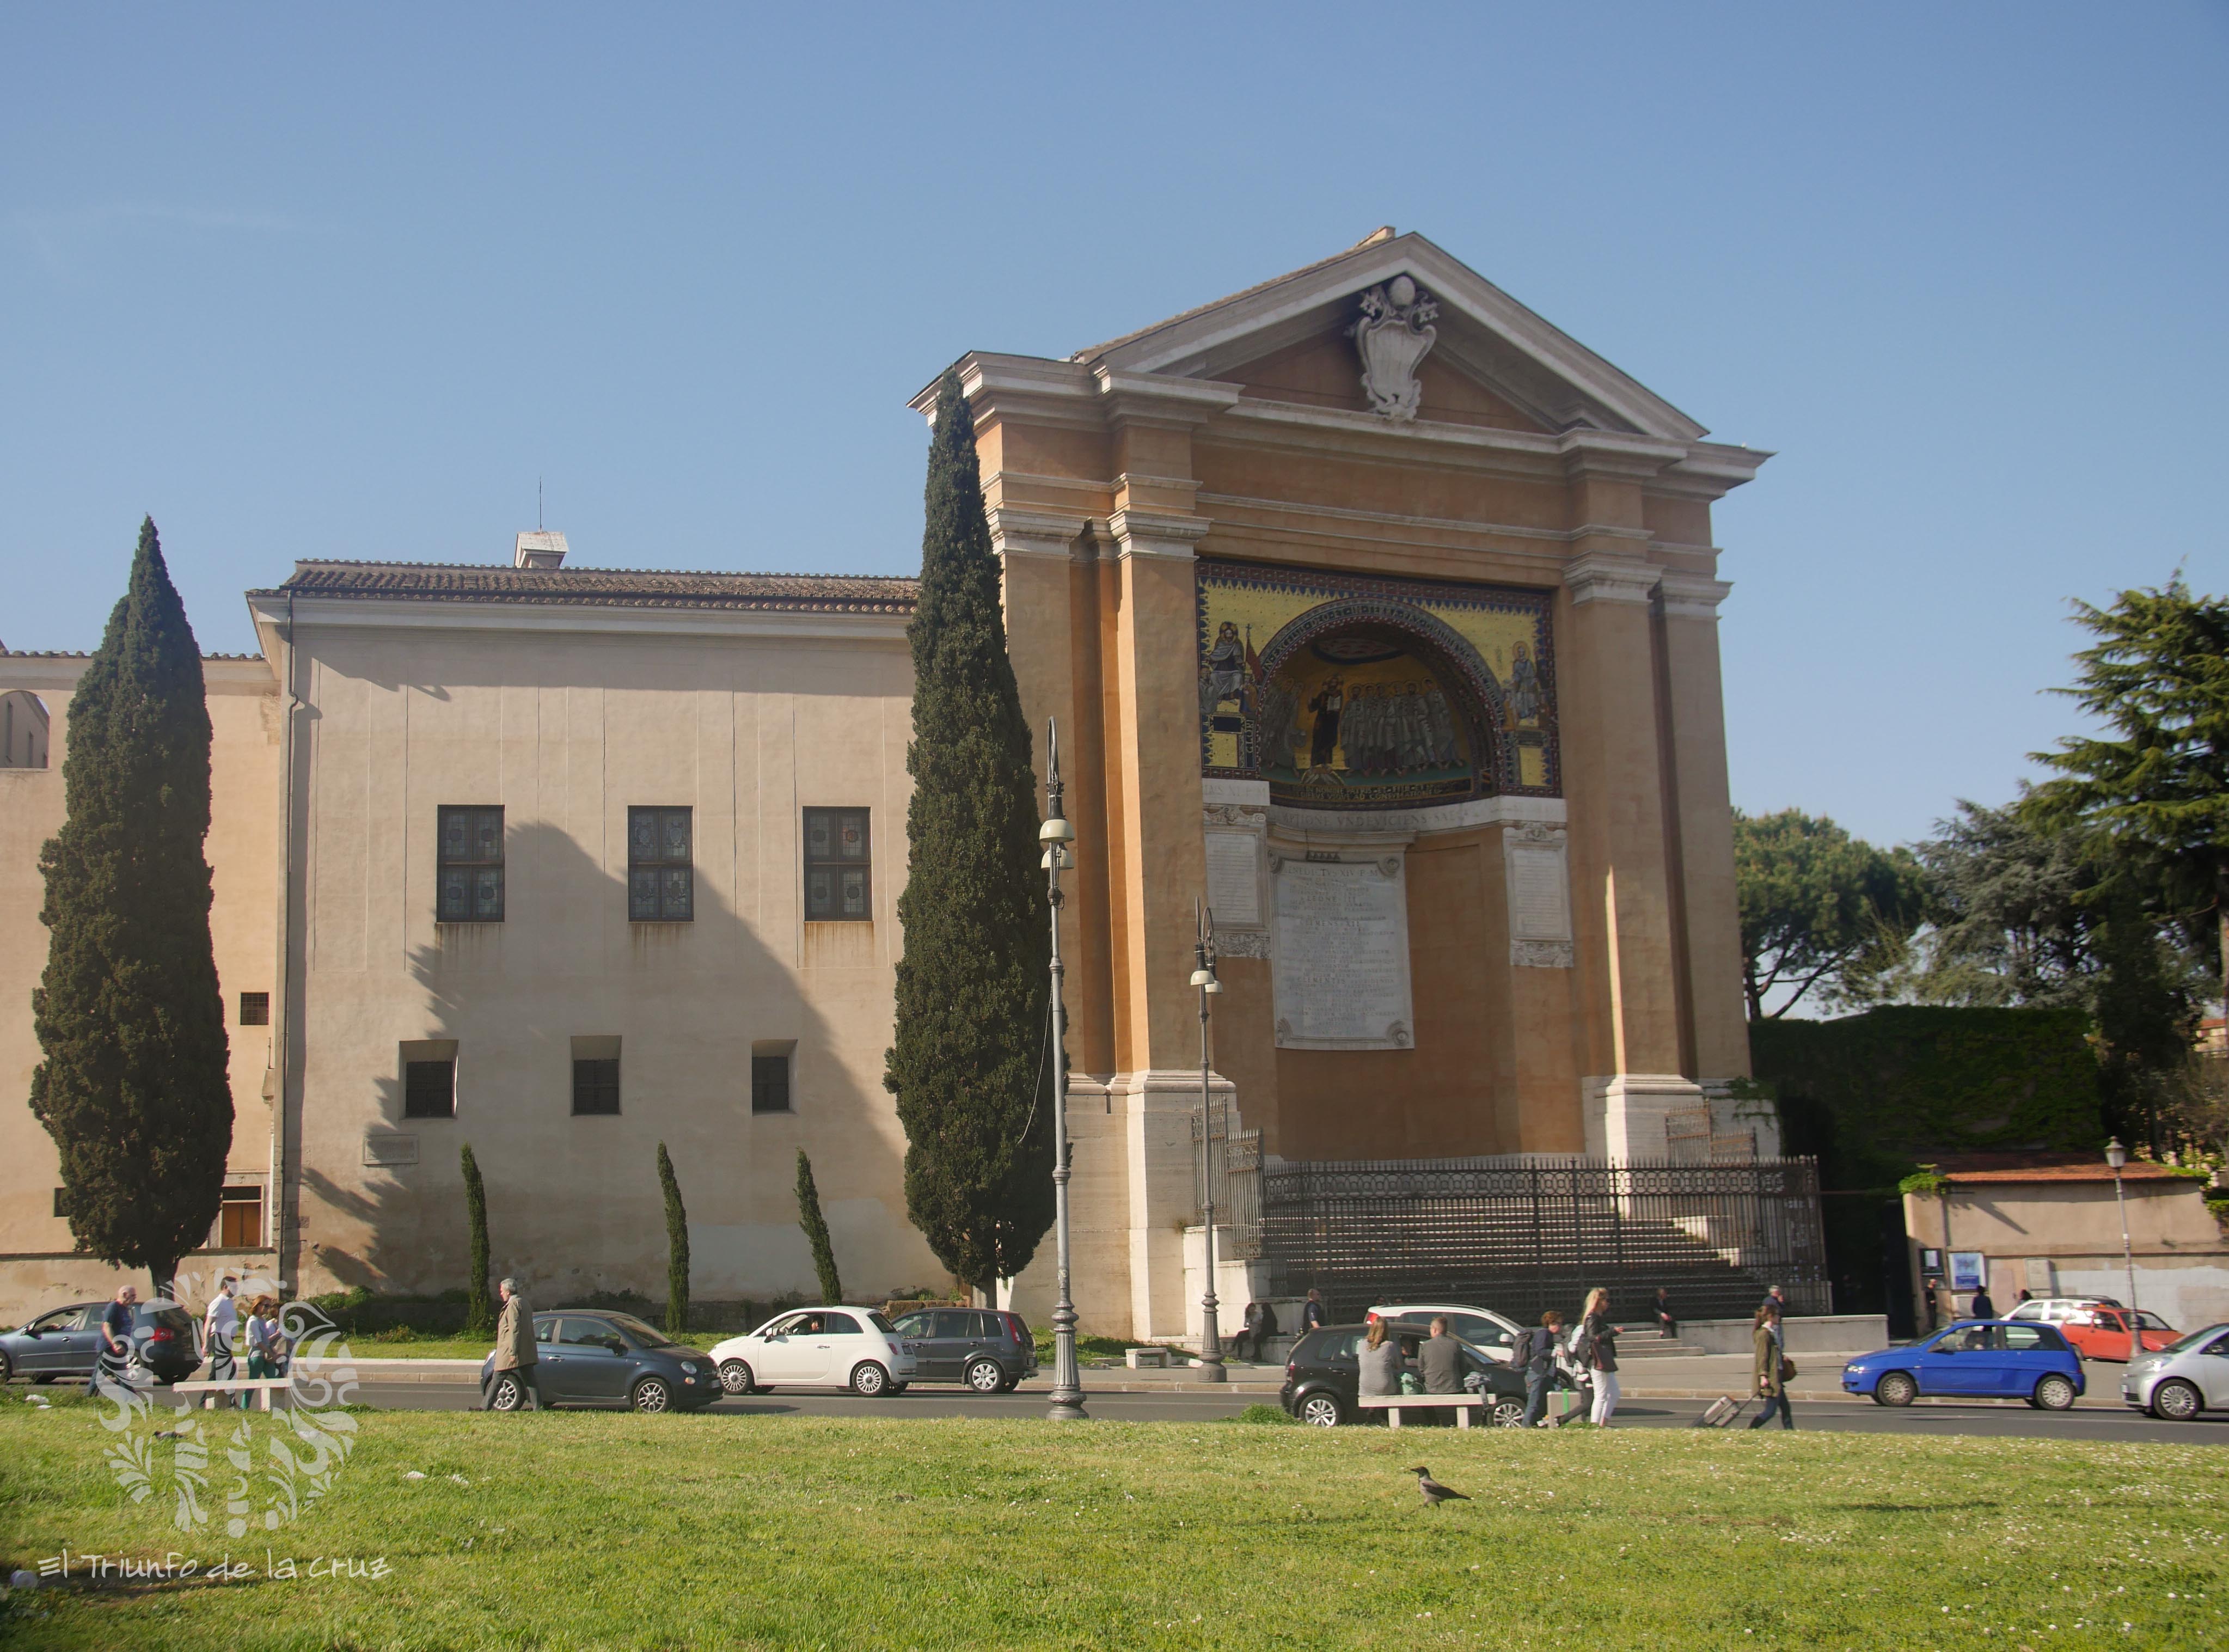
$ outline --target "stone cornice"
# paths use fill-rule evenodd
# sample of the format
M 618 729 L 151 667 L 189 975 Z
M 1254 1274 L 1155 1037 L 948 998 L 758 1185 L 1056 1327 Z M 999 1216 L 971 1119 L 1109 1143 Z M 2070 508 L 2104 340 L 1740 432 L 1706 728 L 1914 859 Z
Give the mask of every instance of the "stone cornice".
M 986 507 L 994 551 L 1003 558 L 1018 556 L 1071 558 L 1075 540 L 1088 529 L 1091 519 L 1086 515 L 1049 512 L 1008 505 Z
M 1567 804 L 1562 798 L 1497 796 L 1409 810 L 1333 810 L 1270 805 L 1270 824 L 1282 835 L 1303 839 L 1317 834 L 1346 839 L 1377 832 L 1410 837 L 1499 826 L 1532 825 L 1561 826 L 1567 820 Z M 1209 780 L 1205 787 L 1261 784 L 1266 795 L 1267 783 Z M 1239 802 L 1237 798 L 1214 800 Z
M 429 600 L 296 597 L 293 620 L 300 627 L 402 631 L 626 635 L 903 643 L 909 616 L 900 614 L 841 614 L 808 611 L 608 607 L 584 604 L 540 606 Z M 249 598 L 250 613 L 268 651 L 288 621 L 286 600 L 260 592 Z
M 1192 560 L 1198 541 L 1211 530 L 1213 524 L 1206 518 L 1143 512 L 1126 509 L 1114 511 L 1108 518 L 1108 528 L 1116 543 L 1117 557 L 1154 556 Z
M 1603 552 L 1589 552 L 1573 559 L 1564 569 L 1564 582 L 1576 606 L 1598 601 L 1638 605 L 1649 604 L 1661 572 L 1643 558 Z
M 1705 575 L 1667 571 L 1661 575 L 1658 594 L 1661 608 L 1667 617 L 1716 620 L 1719 606 L 1733 588 L 1731 583 Z

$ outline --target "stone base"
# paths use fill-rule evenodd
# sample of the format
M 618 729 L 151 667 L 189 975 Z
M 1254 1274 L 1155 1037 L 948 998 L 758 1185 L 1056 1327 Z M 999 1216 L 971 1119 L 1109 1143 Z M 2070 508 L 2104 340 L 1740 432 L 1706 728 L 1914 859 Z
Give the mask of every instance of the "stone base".
M 1623 1074 L 1582 1079 L 1587 1155 L 1620 1164 L 1637 1160 L 1663 1160 L 1670 1156 L 1668 1120 L 1676 1114 L 1708 1113 L 1709 1102 L 1700 1084 L 1677 1074 Z

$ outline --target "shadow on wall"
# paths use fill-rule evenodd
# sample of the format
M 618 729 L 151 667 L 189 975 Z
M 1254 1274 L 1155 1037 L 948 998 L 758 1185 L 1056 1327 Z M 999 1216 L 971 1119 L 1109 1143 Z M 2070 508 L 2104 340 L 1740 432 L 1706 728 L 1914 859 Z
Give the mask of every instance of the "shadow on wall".
M 926 1277 L 935 1270 L 883 1260 L 927 1250 L 904 1218 L 901 1154 L 883 1133 L 861 1127 L 891 1101 L 839 1064 L 828 1020 L 806 1002 L 797 974 L 699 875 L 690 922 L 629 922 L 626 885 L 555 826 L 529 826 L 505 833 L 504 922 L 441 925 L 408 964 L 423 1006 L 397 1033 L 389 1070 L 374 1079 L 377 1115 L 361 1143 L 336 1144 L 303 1169 L 304 1275 L 380 1292 L 432 1295 L 465 1284 L 470 1243 L 459 1154 L 470 1142 L 486 1187 L 492 1277 L 516 1275 L 542 1304 L 600 1294 L 665 1298 L 668 1237 L 654 1154 L 660 1140 L 671 1150 L 691 1222 L 693 1296 L 704 1300 L 819 1294 L 793 1197 L 796 1149 L 806 1147 L 834 1198 L 827 1208 L 847 1275 L 892 1289 L 915 1279 L 874 1280 L 892 1267 Z M 405 1038 L 454 1054 L 454 1118 L 406 1117 Z M 754 1044 L 789 1042 L 794 1113 L 753 1115 L 750 1068 Z M 618 1060 L 617 1114 L 575 1113 L 575 1058 Z M 358 1164 L 398 1149 L 395 1138 L 414 1138 L 414 1163 Z M 313 1025 L 320 1013 L 313 974 L 305 1009 Z

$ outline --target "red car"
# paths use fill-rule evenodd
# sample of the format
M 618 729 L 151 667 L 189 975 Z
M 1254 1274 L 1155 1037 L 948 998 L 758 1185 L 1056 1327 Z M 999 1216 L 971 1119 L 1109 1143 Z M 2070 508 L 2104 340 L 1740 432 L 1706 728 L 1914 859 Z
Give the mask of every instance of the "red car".
M 2126 1362 L 2131 1356 L 2132 1321 L 2143 1353 L 2165 1349 L 2179 1334 L 2155 1313 L 2100 1306 L 2084 1317 L 2071 1318 L 2057 1327 L 2084 1359 Z

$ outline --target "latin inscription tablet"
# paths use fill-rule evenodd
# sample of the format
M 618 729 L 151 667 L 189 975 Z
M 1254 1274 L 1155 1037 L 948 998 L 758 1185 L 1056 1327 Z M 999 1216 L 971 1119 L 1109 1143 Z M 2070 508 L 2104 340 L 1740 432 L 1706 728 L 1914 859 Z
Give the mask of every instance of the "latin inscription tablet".
M 1275 875 L 1275 995 L 1277 1045 L 1288 1048 L 1398 1050 L 1414 1046 L 1404 866 L 1399 856 L 1384 860 L 1332 863 L 1286 859 Z

